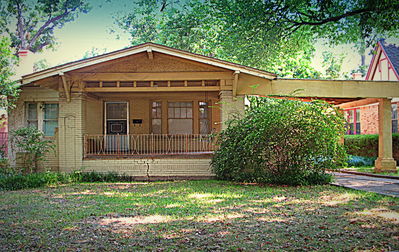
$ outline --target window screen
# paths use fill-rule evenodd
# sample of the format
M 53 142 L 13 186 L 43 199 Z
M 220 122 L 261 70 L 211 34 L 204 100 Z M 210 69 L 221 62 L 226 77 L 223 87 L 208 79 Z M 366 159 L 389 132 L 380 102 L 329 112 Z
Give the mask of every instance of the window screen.
M 193 134 L 193 115 L 192 110 L 193 106 L 192 102 L 168 102 L 168 124 L 169 134 Z
M 152 129 L 152 133 L 155 134 L 161 134 L 162 132 L 162 103 L 160 102 L 152 102 Z
M 34 127 L 38 128 L 38 118 L 37 103 L 27 103 L 26 106 L 26 110 L 27 126 L 30 127 Z
M 58 104 L 44 104 L 44 110 L 43 127 L 43 131 L 45 136 L 54 136 L 55 132 L 55 130 L 58 126 Z
M 106 104 L 106 119 L 109 120 L 120 120 L 127 119 L 127 103 L 123 102 L 114 102 L 109 102 L 107 103 Z
M 209 114 L 208 103 L 206 102 L 199 102 L 199 118 L 200 130 L 200 134 L 209 134 L 210 132 L 210 120 Z

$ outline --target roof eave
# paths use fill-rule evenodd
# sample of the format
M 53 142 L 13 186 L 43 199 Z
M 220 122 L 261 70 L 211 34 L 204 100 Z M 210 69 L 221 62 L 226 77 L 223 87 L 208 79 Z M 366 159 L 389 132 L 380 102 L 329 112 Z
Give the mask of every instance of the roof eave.
M 35 73 L 22 76 L 22 85 L 30 83 L 37 80 L 42 79 L 78 69 L 116 59 L 147 51 L 149 49 L 155 52 L 163 53 L 168 55 L 175 56 L 223 68 L 234 71 L 240 71 L 240 72 L 268 79 L 274 79 L 277 75 L 260 70 L 244 66 L 240 66 L 234 63 L 229 62 L 183 51 L 151 43 L 146 43 L 133 47 L 124 49 L 106 54 L 83 60 L 72 62 Z

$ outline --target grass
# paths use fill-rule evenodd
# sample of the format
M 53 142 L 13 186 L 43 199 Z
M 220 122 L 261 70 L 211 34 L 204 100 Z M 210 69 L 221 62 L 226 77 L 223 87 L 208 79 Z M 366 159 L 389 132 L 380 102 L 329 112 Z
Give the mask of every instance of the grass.
M 363 166 L 361 167 L 356 167 L 344 168 L 347 170 L 359 172 L 370 173 L 374 173 L 374 167 L 368 166 Z M 392 172 L 388 172 L 376 173 L 382 175 L 395 176 L 399 176 L 399 168 L 396 173 Z
M 254 250 L 399 250 L 399 199 L 370 193 L 350 190 L 332 186 L 294 187 L 276 187 L 236 184 L 228 182 L 209 180 L 211 181 L 192 181 L 141 183 L 92 183 L 16 191 L 0 192 L 0 247 L 4 250 L 136 250 L 229 250 L 233 251 Z

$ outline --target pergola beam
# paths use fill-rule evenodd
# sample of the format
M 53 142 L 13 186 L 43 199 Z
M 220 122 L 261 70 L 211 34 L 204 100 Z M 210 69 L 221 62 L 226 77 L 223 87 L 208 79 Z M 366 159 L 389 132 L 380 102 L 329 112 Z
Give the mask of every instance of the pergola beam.
M 270 81 L 262 80 L 260 79 L 256 87 L 249 85 L 240 85 L 237 89 L 237 94 L 240 95 L 250 94 L 257 95 L 271 95 L 284 96 L 307 97 L 341 98 L 382 98 L 399 97 L 399 82 L 395 81 L 367 81 L 345 80 L 340 81 L 330 80 L 307 80 L 285 79 L 278 79 Z

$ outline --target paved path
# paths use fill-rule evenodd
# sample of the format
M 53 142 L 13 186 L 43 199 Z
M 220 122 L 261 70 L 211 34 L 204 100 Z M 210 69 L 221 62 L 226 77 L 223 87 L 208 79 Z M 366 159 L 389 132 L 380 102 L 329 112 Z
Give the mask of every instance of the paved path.
M 332 184 L 354 189 L 378 193 L 395 197 L 399 197 L 399 180 L 395 179 L 381 178 L 366 176 L 351 174 L 334 172 L 335 180 Z

